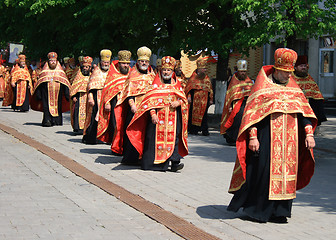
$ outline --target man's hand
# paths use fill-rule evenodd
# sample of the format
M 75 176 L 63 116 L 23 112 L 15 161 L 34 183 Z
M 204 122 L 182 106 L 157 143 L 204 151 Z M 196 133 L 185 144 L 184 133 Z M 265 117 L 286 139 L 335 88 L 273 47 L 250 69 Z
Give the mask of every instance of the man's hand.
M 260 146 L 259 142 L 257 138 L 253 138 L 255 139 L 250 139 L 249 142 L 249 149 L 254 152 L 258 151 Z
M 231 106 L 228 111 L 230 112 L 228 113 L 231 113 L 233 109 Z
M 11 85 L 14 89 L 15 85 L 16 87 L 15 83 L 11 83 Z
M 109 102 L 105 104 L 105 110 L 106 112 L 110 112 L 111 110 L 111 104 Z
M 188 96 L 188 103 L 191 103 L 192 99 L 191 100 L 191 96 Z
M 77 98 L 75 97 L 73 97 L 72 100 L 75 104 L 77 102 Z
M 170 105 L 172 108 L 176 108 L 180 106 L 180 101 L 176 100 L 178 101 L 174 101 L 170 103 Z
M 210 100 L 210 105 L 212 105 L 214 103 L 213 100 Z
M 305 145 L 309 150 L 315 147 L 316 144 L 315 143 L 314 137 L 312 136 L 307 136 L 305 140 Z
M 152 120 L 153 125 L 154 124 L 158 124 L 159 120 L 158 116 L 155 114 L 154 114 L 151 116 Z
M 134 103 L 131 107 L 131 109 L 132 113 L 136 113 L 137 112 L 137 108 L 135 104 Z

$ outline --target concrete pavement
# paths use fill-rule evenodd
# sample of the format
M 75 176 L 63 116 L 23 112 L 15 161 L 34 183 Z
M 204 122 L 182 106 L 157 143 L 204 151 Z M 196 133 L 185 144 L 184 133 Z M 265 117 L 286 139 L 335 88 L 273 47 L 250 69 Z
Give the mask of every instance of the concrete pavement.
M 316 137 L 318 151 L 315 151 L 316 163 L 316 172 L 309 186 L 298 192 L 292 211 L 293 215 L 288 224 L 282 225 L 270 223 L 262 224 L 247 221 L 242 213 L 235 214 L 225 211 L 231 197 L 227 192 L 235 157 L 235 148 L 226 145 L 224 140 L 216 129 L 212 129 L 210 137 L 196 136 L 189 136 L 189 147 L 190 153 L 183 161 L 186 167 L 179 173 L 142 171 L 138 168 L 119 165 L 120 157 L 111 156 L 109 146 L 104 144 L 92 145 L 81 144 L 81 137 L 72 133 L 68 113 L 64 117 L 64 125 L 50 128 L 41 128 L 42 113 L 32 111 L 25 113 L 14 112 L 8 108 L 0 108 L 0 123 L 12 127 L 73 159 L 87 168 L 103 177 L 181 217 L 207 232 L 223 239 L 328 239 L 336 233 L 333 223 L 336 219 L 336 195 L 333 184 L 336 180 L 336 176 L 333 170 L 336 166 L 336 136 L 336 118 L 329 117 L 329 121 L 322 126 L 322 135 Z M 91 239 L 92 235 L 99 239 L 178 239 L 179 237 L 159 224 L 76 176 L 49 158 L 1 132 L 0 139 L 3 153 L 1 157 L 1 179 L 6 179 L 5 185 L 1 183 L 0 208 L 3 222 L 0 222 L 0 239 L 16 239 L 15 234 L 23 239 L 48 239 L 33 233 L 39 230 L 57 239 L 64 239 L 64 235 L 70 239 Z M 47 215 L 38 215 L 43 209 L 49 209 L 42 204 L 55 206 Z M 19 206 L 26 202 L 30 211 L 19 211 Z M 23 226 L 21 232 L 7 230 L 20 228 L 17 226 Z M 44 216 L 48 224 L 39 225 Z M 36 223 L 36 227 L 30 227 L 29 222 Z M 10 186 L 16 186 L 14 193 Z M 113 235 L 115 227 L 117 234 Z M 119 233 L 129 234 L 124 236 Z M 20 176 L 17 180 L 16 175 Z

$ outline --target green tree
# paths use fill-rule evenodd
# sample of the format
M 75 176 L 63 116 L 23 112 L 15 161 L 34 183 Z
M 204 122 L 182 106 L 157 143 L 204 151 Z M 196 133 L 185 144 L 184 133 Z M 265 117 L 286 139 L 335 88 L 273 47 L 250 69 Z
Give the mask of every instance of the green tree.
M 173 0 L 164 2 L 144 0 L 37 0 L 5 0 L 0 5 L 0 10 L 2 17 L 0 24 L 2 43 L 12 41 L 24 43 L 29 55 L 33 58 L 44 56 L 50 51 L 57 51 L 60 56 L 86 54 L 96 57 L 101 49 L 108 48 L 112 50 L 114 54 L 121 49 L 130 49 L 134 55 L 138 47 L 145 45 L 149 47 L 154 51 L 161 49 L 164 54 L 175 56 L 182 50 L 194 52 L 205 49 L 212 50 L 219 54 L 218 79 L 225 79 L 229 51 L 235 50 L 244 53 L 250 48 L 261 46 L 273 39 L 289 47 L 293 47 L 296 39 L 305 39 L 326 34 L 335 35 L 336 29 L 336 0 L 326 0 L 321 3 L 317 0 L 215 0 L 202 1 L 190 0 Z

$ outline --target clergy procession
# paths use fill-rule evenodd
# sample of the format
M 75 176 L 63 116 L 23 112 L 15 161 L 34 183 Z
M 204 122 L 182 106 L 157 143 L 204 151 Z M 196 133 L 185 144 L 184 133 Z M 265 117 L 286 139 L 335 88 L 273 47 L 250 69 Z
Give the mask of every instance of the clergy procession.
M 93 64 L 93 58 L 89 56 L 81 56 L 77 66 L 74 58 L 65 57 L 61 62 L 57 52 L 47 53 L 47 62 L 30 72 L 26 64 L 26 55 L 19 54 L 16 63 L 10 68 L 1 66 L 1 92 L 4 106 L 10 106 L 14 111 L 26 112 L 30 109 L 43 113 L 41 127 L 63 126 L 63 113 L 70 111 L 70 117 L 73 134 L 82 136 L 82 143 L 91 145 L 104 144 L 111 148 L 111 155 L 120 156 L 120 164 L 128 166 L 137 166 L 143 170 L 151 170 L 180 172 L 184 167 L 183 158 L 189 154 L 188 135 L 200 135 L 206 138 L 210 135 L 208 123 L 208 109 L 214 102 L 214 93 L 211 81 L 207 73 L 207 59 L 199 59 L 191 76 L 187 78 L 182 71 L 181 61 L 169 56 L 165 56 L 158 60 L 156 68 L 150 64 L 152 51 L 146 46 L 138 48 L 135 66 L 130 67 L 132 55 L 127 49 L 119 51 L 115 61 L 110 50 L 106 49 L 101 50 L 98 64 Z M 262 223 L 268 222 L 285 223 L 291 215 L 292 203 L 297 191 L 307 186 L 314 172 L 314 159 L 313 150 L 315 146 L 314 133 L 316 127 L 327 120 L 323 108 L 323 97 L 315 81 L 308 73 L 307 56 L 298 56 L 294 50 L 279 47 L 274 54 L 275 64 L 262 67 L 256 79 L 252 80 L 247 76 L 248 62 L 242 58 L 236 62 L 237 71 L 232 75 L 227 88 L 220 126 L 220 131 L 228 145 L 236 147 L 237 155 L 229 190 L 233 197 L 226 210 L 236 212 L 242 207 L 245 214 L 255 221 Z

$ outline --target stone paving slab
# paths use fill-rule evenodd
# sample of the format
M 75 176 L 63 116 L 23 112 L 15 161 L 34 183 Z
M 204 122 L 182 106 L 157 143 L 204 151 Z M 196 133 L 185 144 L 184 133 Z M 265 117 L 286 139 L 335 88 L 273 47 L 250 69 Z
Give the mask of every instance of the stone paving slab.
M 152 220 L 94 186 L 88 183 L 57 164 L 53 160 L 0 130 L 0 149 L 1 153 L 0 170 L 0 225 L 1 239 L 181 239 L 179 237 L 160 224 Z
M 189 221 L 198 227 L 222 239 L 320 239 L 335 235 L 336 231 L 332 224 L 336 219 L 336 195 L 333 184 L 336 179 L 333 169 L 336 165 L 334 152 L 336 144 L 335 136 L 336 130 L 336 117 L 329 116 L 329 121 L 322 125 L 322 135 L 316 136 L 317 148 L 329 149 L 331 153 L 321 150 L 315 150 L 316 166 L 316 171 L 309 186 L 298 192 L 292 211 L 293 215 L 288 224 L 281 225 L 272 223 L 260 224 L 248 221 L 241 212 L 235 214 L 226 211 L 226 207 L 232 196 L 227 193 L 235 158 L 235 148 L 227 145 L 216 129 L 212 129 L 210 137 L 196 136 L 189 136 L 189 142 L 190 154 L 183 160 L 185 167 L 180 173 L 143 171 L 135 167 L 128 167 L 119 164 L 120 157 L 112 156 L 108 145 L 103 144 L 93 145 L 82 145 L 80 136 L 72 134 L 68 113 L 64 118 L 64 125 L 50 128 L 42 128 L 40 123 L 42 119 L 42 114 L 37 112 L 20 113 L 14 112 L 7 108 L 0 108 L 0 122 L 16 129 L 68 156 L 92 171 L 136 194 Z M 60 175 L 64 178 L 60 169 Z M 133 228 L 130 224 L 128 227 Z

